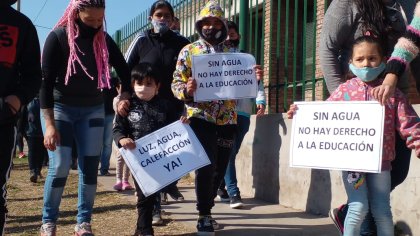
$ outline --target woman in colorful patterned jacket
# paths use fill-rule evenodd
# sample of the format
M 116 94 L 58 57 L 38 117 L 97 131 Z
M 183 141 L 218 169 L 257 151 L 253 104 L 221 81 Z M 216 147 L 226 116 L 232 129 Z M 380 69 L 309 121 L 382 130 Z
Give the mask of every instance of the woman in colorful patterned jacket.
M 227 165 L 234 141 L 237 120 L 236 105 L 235 100 L 220 100 L 205 102 L 194 102 L 193 94 L 197 87 L 197 84 L 192 76 L 192 56 L 195 55 L 229 52 L 229 48 L 223 43 L 227 37 L 228 28 L 224 17 L 224 13 L 219 5 L 213 1 L 209 1 L 201 11 L 198 19 L 195 25 L 197 33 L 200 35 L 200 39 L 184 47 L 181 51 L 179 55 L 172 85 L 172 91 L 177 98 L 184 101 L 187 111 L 187 116 L 191 121 L 190 125 L 200 141 L 209 157 L 211 164 L 196 171 L 196 183 L 195 187 L 197 198 L 197 209 L 199 212 L 199 216 L 197 224 L 198 235 L 214 235 L 214 229 L 218 227 L 217 223 L 211 216 L 211 210 L 214 205 L 214 200 L 217 189 L 225 173 Z M 261 69 L 256 74 L 262 74 Z

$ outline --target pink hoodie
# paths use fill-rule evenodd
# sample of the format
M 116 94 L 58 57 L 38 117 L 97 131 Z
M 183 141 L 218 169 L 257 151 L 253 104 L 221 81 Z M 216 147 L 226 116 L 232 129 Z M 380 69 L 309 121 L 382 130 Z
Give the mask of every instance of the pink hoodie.
M 420 155 L 420 119 L 404 95 L 400 90 L 396 89 L 394 96 L 390 98 L 389 104 L 385 105 L 385 118 L 383 147 L 382 170 L 391 170 L 391 161 L 395 159 L 395 131 L 398 131 L 401 136 L 406 142 L 407 148 L 414 149 L 418 158 Z M 370 101 L 375 100 L 370 96 L 372 88 L 373 88 L 382 83 L 382 78 L 369 83 L 365 83 L 356 77 L 340 85 L 330 96 L 326 101 Z

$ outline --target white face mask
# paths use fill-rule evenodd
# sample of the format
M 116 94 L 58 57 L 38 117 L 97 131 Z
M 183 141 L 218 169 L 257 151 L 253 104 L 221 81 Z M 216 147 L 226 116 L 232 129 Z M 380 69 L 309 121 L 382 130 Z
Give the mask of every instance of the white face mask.
M 135 85 L 134 86 L 134 90 L 138 98 L 145 101 L 149 101 L 157 94 L 157 90 L 155 86 L 136 85 Z
M 169 22 L 165 20 L 158 20 L 152 19 L 152 21 L 151 22 L 154 29 L 154 32 L 157 33 L 163 34 L 167 32 L 169 29 Z

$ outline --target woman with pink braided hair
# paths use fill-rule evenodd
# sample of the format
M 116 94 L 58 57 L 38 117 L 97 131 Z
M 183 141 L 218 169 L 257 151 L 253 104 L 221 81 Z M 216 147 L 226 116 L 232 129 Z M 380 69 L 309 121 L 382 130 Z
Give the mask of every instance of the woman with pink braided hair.
M 75 139 L 78 155 L 79 187 L 77 223 L 75 229 L 75 235 L 93 235 L 90 224 L 97 183 L 97 174 L 100 152 L 101 154 L 104 126 L 104 100 L 102 90 L 110 88 L 110 66 L 114 67 L 122 82 L 123 99 L 129 96 L 127 92 L 130 88 L 130 76 L 128 67 L 123 56 L 114 41 L 104 30 L 105 0 L 71 0 L 64 14 L 47 38 L 44 46 L 42 58 L 42 67 L 43 79 L 40 92 L 40 101 L 43 114 L 44 144 L 49 151 L 49 168 L 44 189 L 44 202 L 41 231 L 42 236 L 56 236 L 56 222 L 58 218 L 59 207 L 71 162 L 72 143 Z

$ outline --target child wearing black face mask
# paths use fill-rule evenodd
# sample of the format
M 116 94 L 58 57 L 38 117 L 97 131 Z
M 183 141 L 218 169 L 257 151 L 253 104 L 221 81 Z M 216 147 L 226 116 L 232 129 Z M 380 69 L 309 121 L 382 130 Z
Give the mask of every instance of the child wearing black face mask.
M 211 165 L 201 168 L 196 171 L 196 182 L 197 208 L 199 215 L 197 222 L 197 235 L 214 235 L 214 230 L 218 228 L 218 223 L 211 217 L 211 210 L 214 205 L 214 199 L 217 194 L 217 190 L 225 174 L 226 168 L 234 143 L 236 132 L 237 117 L 236 106 L 236 100 L 219 100 L 204 102 L 195 102 L 193 96 L 194 92 L 197 88 L 197 84 L 194 78 L 192 78 L 192 55 L 199 55 L 232 52 L 230 47 L 222 43 L 226 40 L 228 29 L 223 11 L 216 1 L 208 1 L 200 13 L 199 18 L 195 24 L 197 33 L 200 35 L 200 39 L 184 47 L 179 54 L 175 72 L 173 74 L 172 91 L 177 98 L 185 102 L 187 114 L 191 121 L 191 127 L 199 139 L 211 161 Z M 262 70 L 256 68 L 257 78 L 262 75 Z
M 131 75 L 132 79 L 132 85 L 134 92 L 130 100 L 130 105 L 127 116 L 116 115 L 115 124 L 113 130 L 113 137 L 118 146 L 127 149 L 134 149 L 136 146 L 134 141 L 167 125 L 178 119 L 178 117 L 174 106 L 171 106 L 170 102 L 158 96 L 158 92 L 160 84 L 160 77 L 156 70 L 152 68 L 151 64 L 147 63 L 142 63 L 133 67 Z M 152 220 L 152 215 L 156 198 L 156 194 L 145 197 L 136 181 L 135 182 L 137 194 L 137 205 L 138 215 L 135 235 L 153 235 Z M 186 117 L 181 117 L 182 122 L 187 122 Z

